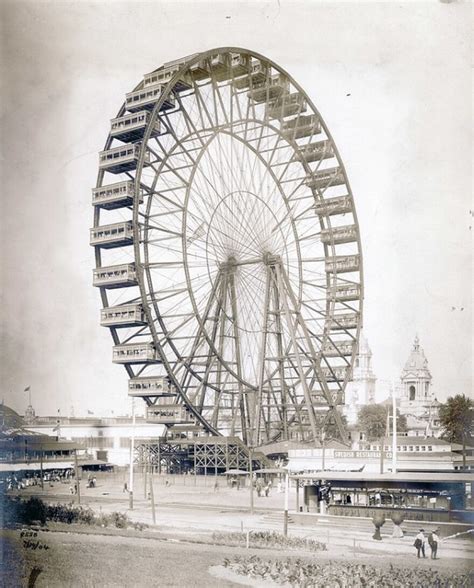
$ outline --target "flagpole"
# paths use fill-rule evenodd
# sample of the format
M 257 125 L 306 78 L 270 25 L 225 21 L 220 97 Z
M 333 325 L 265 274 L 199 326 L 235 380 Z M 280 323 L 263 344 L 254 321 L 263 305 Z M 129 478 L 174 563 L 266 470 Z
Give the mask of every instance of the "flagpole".
M 392 409 L 393 413 L 392 422 L 392 472 L 393 474 L 397 473 L 397 424 L 396 401 L 395 386 L 392 382 Z
M 29 406 L 31 406 L 31 387 L 30 385 L 28 386 L 24 389 L 24 392 L 28 392 L 29 396 Z

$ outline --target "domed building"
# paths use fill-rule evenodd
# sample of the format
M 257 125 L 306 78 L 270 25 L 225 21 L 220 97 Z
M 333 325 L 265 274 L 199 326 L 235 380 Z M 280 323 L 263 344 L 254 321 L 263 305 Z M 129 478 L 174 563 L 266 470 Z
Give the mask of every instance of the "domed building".
M 424 351 L 420 345 L 418 336 L 416 336 L 414 342 L 412 350 L 408 358 L 402 371 L 401 378 L 402 388 L 400 402 L 400 409 L 403 414 L 418 416 L 423 416 L 434 399 L 431 387 L 432 376 L 428 368 L 428 362 L 425 356 Z
M 428 367 L 428 363 L 417 335 L 414 341 L 413 347 L 401 373 L 401 390 L 399 402 L 400 413 L 407 416 L 407 425 L 410 432 L 417 435 L 423 434 L 431 435 L 439 430 L 439 420 L 438 415 L 440 403 L 436 400 L 432 388 L 432 376 Z

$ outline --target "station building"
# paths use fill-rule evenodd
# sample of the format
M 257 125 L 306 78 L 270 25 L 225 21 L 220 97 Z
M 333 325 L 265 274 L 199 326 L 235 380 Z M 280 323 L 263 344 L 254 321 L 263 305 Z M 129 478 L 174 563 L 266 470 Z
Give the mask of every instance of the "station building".
M 474 522 L 474 512 L 472 498 L 472 473 L 449 473 L 413 472 L 401 474 L 397 473 L 333 472 L 325 472 L 317 474 L 303 473 L 289 475 L 296 488 L 297 498 L 297 512 L 342 516 L 371 517 L 376 513 L 383 513 L 388 520 L 394 512 L 402 514 L 405 520 L 446 523 L 453 522 L 467 524 L 471 529 Z M 331 489 L 325 493 L 327 500 L 323 500 L 321 489 Z
M 288 449 L 289 469 L 294 472 L 345 471 L 349 472 L 362 471 L 367 473 L 392 472 L 392 440 L 387 438 L 383 441 L 384 449 L 381 455 L 382 441 L 364 442 L 365 449 L 349 449 L 340 442 L 333 440 L 324 445 L 319 443 L 316 447 Z M 397 472 L 453 472 L 460 471 L 463 465 L 462 446 L 436 437 L 427 437 L 397 436 Z M 469 471 L 474 470 L 474 447 L 467 447 L 466 465 Z
M 86 463 L 86 452 L 80 443 L 58 439 L 56 435 L 49 435 L 24 428 L 23 418 L 3 403 L 0 407 L 0 482 L 14 476 L 17 480 L 33 478 L 40 475 L 42 471 L 47 476 L 49 472 L 56 472 L 62 475 L 67 471 L 71 473 L 74 469 L 76 461 L 82 464 Z
M 153 444 L 164 435 L 165 428 L 163 425 L 148 423 L 144 417 L 136 417 L 134 425 L 131 417 L 112 417 L 108 418 L 86 417 L 82 418 L 76 417 L 46 417 L 37 417 L 28 425 L 31 431 L 48 435 L 57 435 L 62 439 L 81 445 L 86 451 L 89 457 L 104 463 L 116 466 L 127 466 L 130 462 L 130 448 L 132 435 L 135 439 L 135 447 L 139 448 L 143 445 Z

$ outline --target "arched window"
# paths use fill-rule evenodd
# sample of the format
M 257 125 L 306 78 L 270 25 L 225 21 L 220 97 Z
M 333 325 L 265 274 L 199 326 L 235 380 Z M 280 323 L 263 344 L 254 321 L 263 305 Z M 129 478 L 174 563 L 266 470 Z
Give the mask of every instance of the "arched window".
M 415 399 L 415 395 L 416 389 L 415 391 L 415 386 L 411 385 L 409 388 L 409 399 L 410 401 L 414 401 Z

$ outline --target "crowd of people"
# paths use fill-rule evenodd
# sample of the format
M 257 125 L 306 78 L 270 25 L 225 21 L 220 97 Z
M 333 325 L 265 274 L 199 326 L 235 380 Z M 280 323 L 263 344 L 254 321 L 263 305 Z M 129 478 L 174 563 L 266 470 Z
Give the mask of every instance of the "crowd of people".
M 19 491 L 29 487 L 41 485 L 45 483 L 52 485 L 55 482 L 67 482 L 69 479 L 74 477 L 74 469 L 66 469 L 64 470 L 50 470 L 43 472 L 42 478 L 39 473 L 23 474 L 19 475 L 13 474 L 8 475 L 4 480 L 5 487 L 8 491 L 15 490 Z

